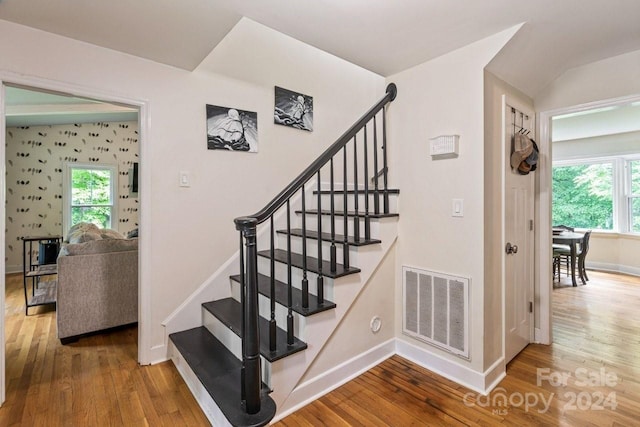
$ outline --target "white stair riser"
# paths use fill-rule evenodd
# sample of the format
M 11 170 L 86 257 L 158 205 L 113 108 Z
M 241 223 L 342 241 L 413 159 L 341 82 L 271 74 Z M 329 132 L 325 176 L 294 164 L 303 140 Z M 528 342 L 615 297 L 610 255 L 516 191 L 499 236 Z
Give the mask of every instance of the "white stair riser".
M 240 360 L 243 358 L 241 353 L 242 347 L 241 339 L 232 331 L 218 319 L 207 310 L 203 308 L 202 310 L 203 314 L 203 324 L 211 334 L 215 336 L 234 356 Z
M 304 332 L 305 330 L 306 318 L 297 313 L 292 311 L 294 323 L 294 336 L 305 342 L 306 337 Z M 288 308 L 276 303 L 275 308 L 275 317 L 277 326 L 285 331 L 287 328 L 287 322 Z M 267 319 L 271 319 L 270 303 L 270 299 L 260 293 L 259 298 L 259 312 L 261 316 Z
M 223 344 L 238 360 L 242 360 L 242 342 L 239 336 L 237 335 L 212 314 L 207 310 L 203 308 L 203 326 Z M 261 368 L 262 380 L 267 386 L 271 387 L 271 364 L 260 355 L 261 363 Z
M 342 192 L 334 190 L 334 210 L 344 210 L 344 195 Z M 389 212 L 398 212 L 398 202 L 399 198 L 397 194 L 389 194 Z M 321 205 L 323 210 L 329 210 L 331 202 L 331 194 L 321 194 Z M 375 205 L 375 196 L 372 188 L 370 188 L 369 197 L 369 212 L 373 214 Z M 363 191 L 358 193 L 358 209 L 364 211 L 365 205 L 365 198 L 364 189 Z M 313 194 L 312 199 L 308 197 L 308 208 L 313 209 L 317 209 L 317 194 Z M 349 193 L 347 195 L 347 200 L 348 210 L 353 210 L 354 204 L 355 194 Z M 379 212 L 384 212 L 384 197 L 382 193 L 379 196 Z
M 318 240 L 310 238 L 307 238 L 307 256 L 318 258 Z M 303 242 L 302 237 L 292 235 L 291 240 L 292 251 L 295 253 L 302 254 L 302 250 Z M 322 257 L 323 261 L 330 261 L 331 242 L 327 241 L 322 241 Z M 336 259 L 338 264 L 342 264 L 343 260 L 343 249 L 344 245 L 340 243 L 336 243 Z M 356 265 L 355 261 L 357 258 L 357 247 L 350 245 L 349 248 L 350 263 L 352 262 Z M 278 240 L 278 247 L 286 250 L 287 246 L 287 236 L 280 234 Z
M 306 322 L 306 318 L 298 313 L 292 311 L 294 323 L 294 335 L 304 341 L 303 337 L 304 333 L 304 327 Z M 276 323 L 281 329 L 286 330 L 288 310 L 286 307 L 276 302 Z M 271 319 L 270 304 L 270 299 L 262 294 L 259 294 L 259 312 L 260 316 L 266 319 Z M 233 298 L 240 302 L 240 284 L 234 281 L 232 284 L 232 294 Z
M 306 226 L 308 230 L 317 231 L 317 216 L 314 214 L 306 214 Z M 344 235 L 344 217 L 336 215 L 335 217 L 335 233 L 338 234 Z M 331 231 L 331 215 L 322 215 L 322 231 L 326 233 Z M 354 235 L 355 224 L 354 217 L 347 217 L 347 235 L 352 236 Z M 365 234 L 365 222 L 364 217 L 359 217 L 359 222 L 360 237 L 363 238 Z M 372 230 L 371 233 L 372 238 L 374 238 L 373 225 L 377 220 L 371 218 L 370 222 Z M 302 219 L 301 221 L 302 214 L 301 213 L 297 215 L 298 217 L 298 228 L 302 228 Z
M 213 425 L 223 427 L 231 426 L 226 417 L 211 396 L 178 349 L 175 346 L 171 340 L 168 341 L 168 354 L 174 365 L 195 397 L 212 426 Z
M 286 264 L 275 262 L 276 279 L 284 283 L 287 283 L 287 268 Z M 301 269 L 292 266 L 292 285 L 296 288 L 301 289 L 301 285 L 303 277 L 303 273 Z M 270 274 L 270 260 L 263 257 L 258 257 L 258 271 L 262 274 L 269 276 Z M 332 301 L 333 291 L 333 285 L 334 279 L 328 277 L 324 277 L 324 297 Z M 316 295 L 316 290 L 317 274 L 311 272 L 307 272 L 307 279 L 309 283 L 309 293 Z

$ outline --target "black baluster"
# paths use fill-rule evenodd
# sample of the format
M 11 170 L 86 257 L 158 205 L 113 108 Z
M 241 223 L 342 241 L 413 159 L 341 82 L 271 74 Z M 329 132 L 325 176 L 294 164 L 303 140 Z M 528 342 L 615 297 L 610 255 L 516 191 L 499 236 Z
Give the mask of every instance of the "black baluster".
M 360 240 L 360 231 L 359 227 L 360 223 L 358 209 L 358 174 L 357 151 L 357 138 L 355 135 L 353 140 L 354 152 L 354 241 L 359 242 Z
M 271 316 L 269 324 L 269 343 L 270 351 L 276 351 L 276 330 L 275 307 L 275 246 L 274 223 L 273 214 L 270 218 L 270 240 L 271 238 L 270 247 L 270 268 L 271 272 L 270 279 L 270 306 Z
M 373 134 L 374 142 L 373 141 L 374 156 L 374 211 L 376 215 L 380 213 L 379 198 L 379 190 L 378 181 L 379 177 L 378 162 L 378 156 L 377 133 L 377 128 L 376 117 L 374 114 L 373 119 L 374 136 Z
M 330 222 L 331 234 L 330 261 L 330 271 L 335 272 L 337 268 L 335 237 L 335 212 L 334 189 L 334 171 L 333 156 L 330 161 L 330 206 L 331 212 L 330 216 L 331 218 Z
M 364 127 L 364 176 L 365 214 L 364 220 L 365 232 L 365 240 L 370 240 L 371 236 L 370 228 L 369 205 L 369 197 L 368 174 L 368 157 L 367 124 Z
M 242 230 L 239 234 L 240 236 L 240 251 L 239 249 L 240 257 L 240 292 L 241 312 L 243 313 L 241 321 L 241 331 L 245 331 L 245 319 L 244 315 L 245 309 L 245 294 L 246 290 L 245 283 L 245 273 L 244 250 L 244 244 Z M 246 396 L 245 383 L 245 367 L 243 362 L 241 369 L 241 399 L 245 400 Z M 245 354 L 245 342 L 243 337 L 241 343 L 241 350 L 242 354 Z
M 287 279 L 288 291 L 287 306 L 288 310 L 287 319 L 287 344 L 292 345 L 294 341 L 293 319 L 292 308 L 293 303 L 292 298 L 292 289 L 293 287 L 292 282 L 291 241 L 291 231 L 290 208 L 290 203 L 288 199 L 286 203 L 287 209 Z
M 387 172 L 388 174 L 387 159 L 387 150 L 386 127 L 386 110 L 383 108 L 382 116 L 383 120 L 383 143 L 382 147 L 383 155 L 383 179 L 384 203 L 383 207 L 385 215 L 389 213 L 389 204 L 388 183 L 388 179 Z
M 322 219 L 321 196 L 321 174 L 319 169 L 317 175 L 317 229 L 318 237 L 317 241 L 318 265 L 317 288 L 317 296 L 318 304 L 323 303 L 323 274 L 322 270 L 323 268 L 322 261 L 323 263 L 322 250 Z
M 306 228 L 306 213 L 305 190 L 305 186 L 303 183 L 302 188 L 302 247 L 303 269 L 303 277 L 301 285 L 302 289 L 302 308 L 308 308 L 309 304 L 308 277 L 307 279 L 307 261 Z
M 347 149 L 346 144 L 343 148 L 343 208 L 344 212 L 343 219 L 343 225 L 344 229 L 343 234 L 343 264 L 345 269 L 349 267 L 349 256 L 348 233 L 348 219 L 346 214 L 348 207 L 348 201 L 347 178 Z

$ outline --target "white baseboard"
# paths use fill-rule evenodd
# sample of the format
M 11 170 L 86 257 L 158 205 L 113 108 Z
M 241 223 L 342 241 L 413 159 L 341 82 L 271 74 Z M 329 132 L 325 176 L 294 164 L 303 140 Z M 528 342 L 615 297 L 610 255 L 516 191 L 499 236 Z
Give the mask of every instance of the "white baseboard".
M 5 274 L 22 273 L 23 271 L 23 266 L 21 265 L 12 265 L 6 264 L 5 267 Z
M 282 419 L 376 366 L 395 354 L 407 359 L 435 373 L 453 381 L 485 396 L 505 378 L 506 374 L 504 358 L 498 360 L 484 372 L 480 373 L 430 352 L 405 341 L 393 338 L 375 347 L 364 353 L 344 362 L 328 371 L 297 386 L 278 410 L 272 422 L 276 422 Z M 168 348 L 169 356 L 208 418 L 214 426 L 223 425 L 228 422 L 215 403 L 178 352 L 170 342 Z
M 485 390 L 483 394 L 488 395 L 506 376 L 506 366 L 505 361 L 503 356 L 490 367 L 483 373 L 485 386 L 484 387 Z
M 534 343 L 544 344 L 546 345 L 550 344 L 550 340 L 549 333 L 539 328 L 534 328 Z
M 168 347 L 165 343 L 161 345 L 157 345 L 153 347 L 148 351 L 147 355 L 151 365 L 152 365 L 164 362 L 170 359 L 170 355 L 168 353 Z
M 392 356 L 396 353 L 395 348 L 396 348 L 395 339 L 391 339 L 364 353 L 344 362 L 332 369 L 312 379 L 306 381 L 295 388 L 283 405 L 283 410 L 278 412 L 272 422 L 278 421 L 335 389 L 348 382 Z
M 616 264 L 596 262 L 587 262 L 586 265 L 587 270 L 591 269 L 596 270 L 609 272 L 629 274 L 635 276 L 640 276 L 640 268 L 636 267 L 629 266 Z
M 401 356 L 433 372 L 468 388 L 478 393 L 485 395 L 489 393 L 499 382 L 505 375 L 504 359 L 499 359 L 488 369 L 483 373 L 475 371 L 467 367 L 450 360 L 441 357 L 425 349 L 421 348 L 401 339 L 396 339 L 396 353 Z

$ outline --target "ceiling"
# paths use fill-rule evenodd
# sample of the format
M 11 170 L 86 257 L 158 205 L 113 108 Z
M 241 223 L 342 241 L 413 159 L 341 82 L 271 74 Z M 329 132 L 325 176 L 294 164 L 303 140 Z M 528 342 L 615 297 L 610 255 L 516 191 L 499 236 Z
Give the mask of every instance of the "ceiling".
M 5 90 L 5 118 L 7 127 L 22 126 L 56 125 L 76 123 L 121 122 L 138 120 L 138 108 L 106 103 L 84 98 L 79 98 L 62 94 L 31 90 L 23 88 L 7 86 Z
M 194 70 L 243 16 L 384 76 L 391 75 L 518 24 L 526 24 L 487 68 L 532 98 L 567 69 L 605 58 L 640 49 L 640 1 L 634 0 L 383 0 L 136 0 L 28 0 L 0 0 L 0 18 L 188 70 Z

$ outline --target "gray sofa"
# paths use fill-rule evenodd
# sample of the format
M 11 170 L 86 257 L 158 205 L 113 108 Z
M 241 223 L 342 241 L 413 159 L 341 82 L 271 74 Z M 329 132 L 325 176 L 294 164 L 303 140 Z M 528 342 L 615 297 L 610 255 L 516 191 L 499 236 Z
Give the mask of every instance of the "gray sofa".
M 77 340 L 80 335 L 138 322 L 138 239 L 127 239 L 112 230 L 84 230 L 80 232 L 73 230 L 65 240 L 57 260 L 58 268 L 57 303 L 56 309 L 58 337 L 64 344 Z M 86 236 L 97 232 L 99 236 Z

